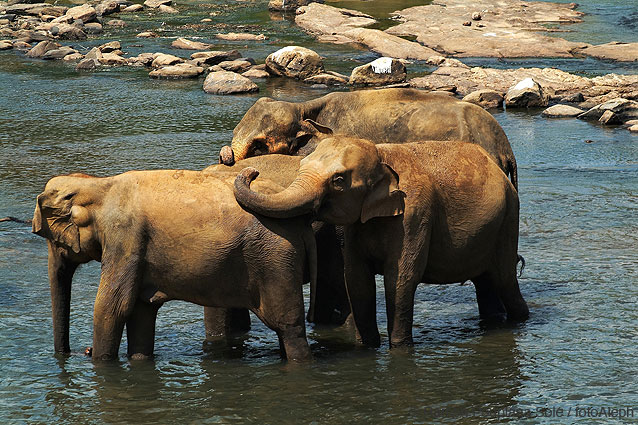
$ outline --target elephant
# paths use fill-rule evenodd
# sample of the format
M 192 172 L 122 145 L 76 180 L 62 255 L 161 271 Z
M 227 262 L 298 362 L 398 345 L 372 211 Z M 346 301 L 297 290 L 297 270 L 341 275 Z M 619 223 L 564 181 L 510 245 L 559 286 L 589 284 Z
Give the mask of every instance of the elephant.
M 449 141 L 400 144 L 375 144 L 366 140 L 335 136 L 321 141 L 314 152 L 301 160 L 298 178 L 282 192 L 265 194 L 252 191 L 249 184 L 260 173 L 252 167 L 244 170 L 236 177 L 234 189 L 238 202 L 252 212 L 275 218 L 293 218 L 310 212 L 319 220 L 344 226 L 345 280 L 359 340 L 365 345 L 380 346 L 380 337 L 376 322 L 375 274 L 383 274 L 390 346 L 412 345 L 412 333 L 414 294 L 418 283 L 443 284 L 472 280 L 475 286 L 479 313 L 482 318 L 500 318 L 506 313 L 508 321 L 523 321 L 529 316 L 529 309 L 520 292 L 517 278 L 519 207 L 517 191 L 488 153 L 476 144 Z
M 129 358 L 142 359 L 153 356 L 156 315 L 159 307 L 169 300 L 183 300 L 209 307 L 244 308 L 251 310 L 278 335 L 282 356 L 290 360 L 308 361 L 311 355 L 306 337 L 302 283 L 309 281 L 314 285 L 316 272 L 316 247 L 311 227 L 307 218 L 283 220 L 254 216 L 239 206 L 234 197 L 232 186 L 236 173 L 219 173 L 183 170 L 158 170 L 154 171 L 133 171 L 109 177 L 93 177 L 82 173 L 51 178 L 37 200 L 33 220 L 33 232 L 47 239 L 49 280 L 51 292 L 55 352 L 69 353 L 69 317 L 72 278 L 78 265 L 94 260 L 101 262 L 101 276 L 94 307 L 92 356 L 95 361 L 117 358 L 123 330 L 126 324 Z M 283 188 L 265 179 L 256 183 L 264 193 L 273 193 Z
M 335 92 L 307 102 L 294 103 L 261 98 L 249 109 L 234 130 L 231 148 L 224 146 L 220 153 L 220 162 L 230 165 L 233 161 L 260 155 L 274 153 L 305 156 L 315 149 L 319 141 L 332 133 L 369 140 L 375 143 L 396 143 L 417 142 L 426 140 L 471 142 L 482 146 L 492 157 L 505 173 L 509 174 L 514 187 L 518 187 L 517 167 L 515 158 L 507 136 L 492 115 L 479 106 L 441 94 L 427 93 L 416 89 L 397 88 L 347 92 Z

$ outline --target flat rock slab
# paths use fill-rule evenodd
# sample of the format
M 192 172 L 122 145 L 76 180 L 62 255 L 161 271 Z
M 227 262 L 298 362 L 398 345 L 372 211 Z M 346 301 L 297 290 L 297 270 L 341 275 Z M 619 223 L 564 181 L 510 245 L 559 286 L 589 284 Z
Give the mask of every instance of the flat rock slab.
M 151 71 L 148 75 L 152 78 L 173 79 L 196 78 L 200 75 L 204 73 L 204 68 L 190 64 L 186 63 L 181 63 L 174 65 L 165 67 Z
M 158 53 L 155 57 L 152 63 L 152 68 L 158 68 L 171 65 L 174 65 L 178 63 L 184 62 L 184 59 L 176 56 L 162 53 Z
M 581 22 L 583 13 L 573 10 L 577 6 L 573 3 L 568 4 L 514 0 L 503 1 L 497 0 L 441 0 L 429 5 L 412 7 L 395 13 L 395 18 L 404 22 L 385 31 L 391 35 L 416 37 L 416 41 L 443 54 L 461 57 L 574 57 L 574 52 L 589 46 L 585 43 L 579 43 L 545 35 L 548 30 L 543 24 L 551 23 L 564 24 Z M 472 14 L 479 11 L 482 19 L 467 26 L 462 24 L 472 20 Z
M 248 78 L 236 73 L 227 71 L 220 71 L 216 72 L 211 72 L 205 79 L 203 87 L 204 91 L 210 94 L 231 94 L 255 92 L 259 90 L 258 86 L 249 79 Z
M 577 116 L 583 113 L 584 111 L 578 108 L 568 105 L 561 104 L 557 104 L 545 109 L 542 113 L 543 116 L 551 118 L 572 118 Z
M 638 43 L 628 43 L 612 42 L 607 44 L 592 46 L 588 47 L 582 50 L 582 54 L 600 59 L 609 60 L 629 62 L 638 61 Z
M 225 34 L 219 33 L 214 36 L 218 39 L 230 41 L 262 41 L 268 39 L 264 34 L 260 34 L 254 35 L 256 34 L 242 33 L 232 33 L 227 33 Z
M 205 50 L 210 48 L 211 44 L 195 41 L 189 40 L 185 38 L 178 38 L 172 42 L 171 46 L 174 48 L 190 50 Z

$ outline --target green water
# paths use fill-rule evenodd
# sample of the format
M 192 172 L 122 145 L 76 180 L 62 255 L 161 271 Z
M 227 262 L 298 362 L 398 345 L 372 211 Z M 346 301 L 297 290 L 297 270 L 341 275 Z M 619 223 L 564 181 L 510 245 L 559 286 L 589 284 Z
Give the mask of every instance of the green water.
M 422 286 L 417 290 L 413 350 L 388 350 L 385 336 L 381 349 L 356 349 L 348 331 L 307 327 L 315 362 L 301 367 L 280 362 L 276 335 L 255 319 L 249 335 L 232 345 L 205 342 L 201 307 L 179 302 L 169 303 L 159 311 L 155 361 L 131 364 L 124 355 L 112 364 L 96 366 L 81 353 L 92 342 L 92 308 L 99 279 L 99 263 L 81 267 L 74 280 L 71 321 L 71 357 L 54 357 L 46 266 L 46 243 L 23 225 L 0 222 L 0 423 L 163 423 L 394 423 L 549 423 L 630 423 L 623 419 L 577 417 L 577 408 L 630 407 L 638 411 L 638 325 L 638 137 L 621 128 L 603 127 L 576 120 L 551 120 L 523 112 L 500 112 L 495 115 L 510 138 L 519 164 L 521 209 L 520 252 L 528 262 L 520 284 L 532 317 L 522 326 L 484 329 L 480 324 L 472 285 Z M 293 81 L 276 79 L 259 82 L 260 94 L 222 97 L 204 94 L 201 79 L 183 82 L 150 80 L 145 69 L 116 68 L 78 74 L 69 65 L 32 60 L 12 51 L 0 53 L 0 216 L 31 217 L 35 198 L 52 175 L 79 171 L 105 176 L 133 169 L 176 168 L 200 169 L 216 161 L 219 146 L 229 142 L 233 128 L 259 95 L 299 101 L 325 94 Z M 117 38 L 128 53 L 164 51 L 184 56 L 190 52 L 171 50 L 172 36 L 196 37 L 216 43 L 216 49 L 236 48 L 260 61 L 277 48 L 292 43 L 308 46 L 326 57 L 327 68 L 345 72 L 375 56 L 348 46 L 321 45 L 285 20 L 271 19 L 264 1 L 220 2 L 208 6 L 195 2 L 177 4 L 180 16 L 158 16 L 143 12 L 124 29 L 75 45 L 84 49 Z M 587 18 L 601 23 L 586 32 L 593 38 L 619 31 L 619 20 L 636 12 L 635 3 L 582 1 L 582 9 L 616 11 L 614 16 L 602 15 Z M 630 66 L 589 60 L 559 61 L 536 61 L 575 71 L 585 64 L 592 74 L 618 69 L 635 73 Z M 231 31 L 263 32 L 270 38 L 264 42 L 225 43 L 212 41 L 213 33 Z M 563 409 L 563 417 L 502 418 L 504 408 L 518 408 L 537 416 L 543 408 Z M 139 31 L 162 28 L 162 38 L 143 40 L 133 37 Z M 216 11 L 211 28 L 184 27 Z M 487 61 L 484 65 L 507 67 L 511 62 Z M 378 287 L 379 312 L 383 312 L 382 285 Z M 379 313 L 380 329 L 385 332 L 385 313 Z

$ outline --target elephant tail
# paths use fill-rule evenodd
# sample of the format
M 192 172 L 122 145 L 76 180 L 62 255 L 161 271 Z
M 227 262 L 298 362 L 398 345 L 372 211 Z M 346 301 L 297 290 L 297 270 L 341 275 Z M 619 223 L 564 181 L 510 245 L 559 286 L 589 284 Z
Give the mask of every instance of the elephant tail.
M 508 161 L 507 166 L 510 177 L 510 179 L 515 189 L 518 191 L 518 181 L 517 164 L 515 160 L 511 158 Z
M 517 255 L 517 265 L 520 261 L 521 265 L 521 268 L 519 272 L 519 277 L 521 277 L 526 264 L 524 257 L 520 255 Z
M 312 230 L 303 232 L 303 237 L 306 253 L 306 260 L 310 277 L 310 301 L 307 316 L 307 321 L 314 322 L 315 309 L 317 286 L 317 254 L 316 241 Z

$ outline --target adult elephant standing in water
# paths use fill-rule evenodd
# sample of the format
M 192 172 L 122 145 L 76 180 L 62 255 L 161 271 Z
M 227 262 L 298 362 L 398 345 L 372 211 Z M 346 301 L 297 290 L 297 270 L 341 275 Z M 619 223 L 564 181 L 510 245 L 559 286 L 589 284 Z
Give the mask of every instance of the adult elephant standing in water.
M 332 133 L 369 140 L 375 143 L 406 143 L 426 140 L 443 141 L 460 141 L 478 144 L 488 152 L 499 166 L 509 177 L 517 189 L 517 170 L 516 161 L 507 137 L 495 119 L 479 106 L 458 100 L 446 95 L 428 93 L 414 89 L 392 88 L 376 90 L 365 90 L 350 92 L 335 92 L 307 102 L 294 103 L 264 98 L 259 99 L 246 113 L 233 132 L 232 149 L 225 147 L 221 150 L 220 161 L 230 166 L 234 161 L 254 156 L 275 153 L 305 156 L 312 152 L 324 135 Z

